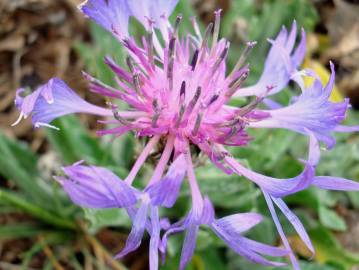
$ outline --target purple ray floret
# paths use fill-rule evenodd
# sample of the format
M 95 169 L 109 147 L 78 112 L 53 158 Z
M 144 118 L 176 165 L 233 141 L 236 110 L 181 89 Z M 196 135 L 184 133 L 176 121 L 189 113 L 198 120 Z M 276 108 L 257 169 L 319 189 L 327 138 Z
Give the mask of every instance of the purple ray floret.
M 203 214 L 198 220 L 194 217 L 192 212 L 181 222 L 172 225 L 167 231 L 163 238 L 161 250 L 164 252 L 167 241 L 167 237 L 172 234 L 182 231 L 186 231 L 182 251 L 179 269 L 183 270 L 191 259 L 194 253 L 198 230 L 201 225 L 206 225 L 234 251 L 250 261 L 267 266 L 283 266 L 287 264 L 268 260 L 263 255 L 275 257 L 282 257 L 288 255 L 289 252 L 287 250 L 260 243 L 242 236 L 242 234 L 250 229 L 262 221 L 262 217 L 258 214 L 252 213 L 235 214 L 219 219 L 215 219 L 214 209 L 208 198 L 204 198 L 204 203 Z

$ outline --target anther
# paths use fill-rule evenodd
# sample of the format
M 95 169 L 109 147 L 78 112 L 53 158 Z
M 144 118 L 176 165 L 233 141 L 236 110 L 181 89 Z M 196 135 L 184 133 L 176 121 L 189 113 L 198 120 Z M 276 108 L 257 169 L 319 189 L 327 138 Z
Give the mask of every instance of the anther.
M 228 91 L 225 94 L 226 97 L 231 97 L 243 83 L 248 77 L 249 73 L 249 71 L 247 70 L 235 81 L 230 84 L 229 87 Z
M 159 106 L 157 98 L 156 100 L 155 98 L 152 102 L 152 106 L 154 110 L 154 111 L 158 111 L 159 110 Z
M 199 26 L 195 17 L 194 16 L 190 18 L 192 23 L 193 28 L 197 37 L 198 37 L 200 43 L 202 41 L 202 37 L 201 32 L 199 28 Z
M 175 53 L 176 37 L 172 37 L 169 44 L 168 55 L 168 62 L 167 73 L 167 77 L 169 84 L 169 89 L 172 90 L 173 88 L 173 71 L 174 63 Z
M 212 53 L 217 45 L 217 41 L 218 41 L 220 27 L 221 13 L 222 10 L 220 9 L 216 11 L 215 12 L 215 21 L 213 34 L 212 49 Z
M 251 111 L 257 107 L 257 105 L 263 101 L 264 97 L 265 96 L 275 87 L 273 86 L 268 86 L 267 85 L 265 94 L 262 96 L 257 96 L 253 101 L 241 108 L 240 107 L 240 112 L 238 116 L 240 117 L 244 116 Z
M 208 43 L 209 37 L 212 31 L 213 27 L 213 23 L 211 23 L 213 22 L 209 23 L 205 31 L 204 38 L 202 42 L 201 50 L 203 51 L 208 45 Z
M 216 72 L 222 62 L 226 57 L 228 52 L 230 43 L 228 41 L 225 46 L 225 47 L 221 53 L 219 57 L 216 61 L 212 69 L 212 75 Z
M 186 83 L 184 80 L 181 85 L 180 92 L 180 103 L 183 103 L 185 99 L 186 87 Z
M 203 112 L 200 112 L 197 116 L 194 128 L 192 131 L 192 136 L 196 136 L 198 133 L 202 120 L 203 116 Z
M 256 97 L 254 101 L 253 101 L 241 108 L 240 109 L 239 115 L 237 116 L 241 117 L 244 116 L 251 111 L 256 108 L 257 104 L 258 105 L 261 101 L 262 103 L 263 97 Z
M 192 71 L 194 71 L 197 64 L 199 54 L 199 50 L 197 49 L 196 49 L 193 55 L 191 62 Z
M 208 106 L 209 106 L 215 102 L 219 97 L 219 93 L 217 93 L 213 95 L 208 103 L 207 107 Z
M 130 123 L 130 122 L 121 116 L 119 114 L 118 110 L 118 106 L 110 102 L 107 102 L 107 104 L 111 109 L 113 113 L 114 118 L 120 122 L 121 124 L 125 125 L 129 125 Z
M 226 139 L 227 139 L 227 140 L 231 138 L 237 134 L 239 130 L 237 126 L 233 126 L 232 125 L 231 130 Z
M 126 61 L 127 64 L 132 74 L 132 80 L 135 91 L 140 97 L 143 97 L 141 90 L 140 78 L 140 74 L 139 73 L 136 69 L 135 67 L 134 60 L 129 56 L 127 56 Z
M 154 112 L 154 114 L 152 120 L 152 127 L 156 128 L 157 126 L 157 122 L 160 116 L 161 111 L 159 106 L 158 101 L 159 100 L 155 99 L 152 101 L 152 105 Z
M 127 56 L 126 59 L 126 63 L 129 68 L 130 72 L 133 73 L 134 71 L 134 63 L 133 59 L 129 56 Z
M 152 69 L 156 68 L 155 67 L 154 62 L 154 53 L 153 36 L 153 31 L 149 31 L 147 37 L 147 50 L 148 60 L 151 65 Z
M 141 90 L 139 77 L 139 73 L 137 72 L 136 71 L 133 75 L 133 82 L 135 89 L 136 93 L 140 95 L 141 95 Z
M 193 97 L 188 106 L 188 114 L 190 114 L 194 108 L 201 94 L 202 88 L 203 87 L 199 86 L 196 91 Z
M 176 120 L 175 127 L 178 128 L 182 120 L 185 110 L 186 109 L 185 104 L 181 104 L 180 107 L 179 113 Z
M 234 73 L 242 67 L 248 56 L 254 47 L 257 43 L 256 41 L 251 41 L 246 43 L 246 47 L 245 48 L 241 54 L 241 55 L 238 61 L 232 71 L 229 77 L 233 76 Z
M 82 71 L 82 76 L 83 74 L 84 78 L 90 82 L 90 84 L 105 88 L 109 90 L 114 92 L 118 92 L 118 90 L 108 85 L 107 85 L 99 80 L 93 77 L 84 71 Z
M 174 37 L 178 37 L 178 32 L 180 23 L 181 23 L 183 16 L 182 18 L 182 14 L 179 14 L 176 18 L 175 25 L 174 23 L 173 35 Z

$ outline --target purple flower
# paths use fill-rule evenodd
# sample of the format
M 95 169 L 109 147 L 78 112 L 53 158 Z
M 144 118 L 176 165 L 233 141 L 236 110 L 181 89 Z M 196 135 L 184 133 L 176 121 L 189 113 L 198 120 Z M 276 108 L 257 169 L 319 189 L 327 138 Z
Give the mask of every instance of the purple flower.
M 332 72 L 327 85 L 323 88 L 322 84 L 319 79 L 316 79 L 313 85 L 308 89 L 303 89 L 301 95 L 291 104 L 289 106 L 267 111 L 271 116 L 257 123 L 253 123 L 252 127 L 263 128 L 281 128 L 293 130 L 293 131 L 308 135 L 308 131 L 314 133 L 317 138 L 322 141 L 330 148 L 334 146 L 336 140 L 330 135 L 335 129 L 345 118 L 345 114 L 349 106 L 349 101 L 347 98 L 342 102 L 335 103 L 328 100 L 333 90 L 335 78 L 334 64 L 330 63 Z
M 239 97 L 256 95 L 257 96 L 264 94 L 267 86 L 273 86 L 273 90 L 268 93 L 272 95 L 279 92 L 287 86 L 288 82 L 292 79 L 302 81 L 295 75 L 298 71 L 297 69 L 301 64 L 304 58 L 306 49 L 306 38 L 304 29 L 301 30 L 301 39 L 296 49 L 293 52 L 297 34 L 297 26 L 296 21 L 294 21 L 290 32 L 288 35 L 287 29 L 283 27 L 275 40 L 269 40 L 272 46 L 265 62 L 264 70 L 258 82 L 252 86 L 244 88 L 237 92 L 235 96 Z
M 199 219 L 193 213 L 193 208 L 192 210 L 185 219 L 171 226 L 164 235 L 162 241 L 161 252 L 165 253 L 166 245 L 168 236 L 182 231 L 186 231 L 181 256 L 180 265 L 179 269 L 183 270 L 191 259 L 194 253 L 198 230 L 201 225 L 206 225 L 234 251 L 240 255 L 253 262 L 268 266 L 284 266 L 284 263 L 270 261 L 262 256 L 266 255 L 274 257 L 282 257 L 288 255 L 288 250 L 270 246 L 247 238 L 241 235 L 262 221 L 262 217 L 258 214 L 254 213 L 235 214 L 219 219 L 215 219 L 214 209 L 208 198 L 205 197 L 203 211 L 201 216 Z
M 226 60 L 230 45 L 226 39 L 219 39 L 221 12 L 216 10 L 214 24 L 210 24 L 202 36 L 195 19 L 192 20 L 195 34 L 188 33 L 180 38 L 178 29 L 183 16 L 178 16 L 172 26 L 168 19 L 178 0 L 118 0 L 88 0 L 80 6 L 82 12 L 114 35 L 128 52 L 127 68 L 120 67 L 115 61 L 108 57 L 104 61 L 116 74 L 117 87 L 111 87 L 84 72 L 84 77 L 89 81 L 92 92 L 127 104 L 128 111 L 119 111 L 115 105 L 109 103 L 109 109 L 97 107 L 83 100 L 62 81 L 55 78 L 26 97 L 22 97 L 23 89 L 18 90 L 15 102 L 20 112 L 19 121 L 31 115 L 35 127 L 50 126 L 51 121 L 63 115 L 83 112 L 111 118 L 101 121 L 108 126 L 97 134 L 118 136 L 131 131 L 138 137 L 146 137 L 148 141 L 129 173 L 123 181 L 104 168 L 75 164 L 64 169 L 66 176 L 57 178 L 73 201 L 82 207 L 120 207 L 126 209 L 133 223 L 125 248 L 116 257 L 121 257 L 136 249 L 140 244 L 146 230 L 150 235 L 150 270 L 158 269 L 158 249 L 164 254 L 168 235 L 173 233 L 186 231 L 182 252 L 180 270 L 185 267 L 193 255 L 198 230 L 201 225 L 209 226 L 226 244 L 239 254 L 252 261 L 266 265 L 279 266 L 283 264 L 267 260 L 263 255 L 278 257 L 289 255 L 295 268 L 299 267 L 276 215 L 274 204 L 283 212 L 310 250 L 314 251 L 303 225 L 284 203 L 283 197 L 313 186 L 325 189 L 346 190 L 359 190 L 359 184 L 343 178 L 314 175 L 320 156 L 319 141 L 324 142 L 328 148 L 334 146 L 333 133 L 359 131 L 359 126 L 349 127 L 341 125 L 348 107 L 348 100 L 335 104 L 328 100 L 334 85 L 334 67 L 331 63 L 332 74 L 329 82 L 324 88 L 318 79 L 309 89 L 304 89 L 301 76 L 316 76 L 310 71 L 297 71 L 305 55 L 305 33 L 302 29 L 301 40 L 296 48 L 297 25 L 294 21 L 289 34 L 284 27 L 274 41 L 270 40 L 272 46 L 265 62 L 263 74 L 255 85 L 245 88 L 241 87 L 249 74 L 249 67 L 246 63 L 246 57 L 256 42 L 249 42 L 232 71 L 227 73 Z M 225 173 L 241 175 L 257 184 L 262 190 L 286 250 L 268 246 L 243 237 L 241 233 L 260 222 L 260 216 L 253 214 L 240 214 L 218 219 L 214 219 L 214 210 L 208 199 L 204 199 L 198 185 L 192 159 L 199 151 Z M 263 175 L 246 168 L 233 157 L 228 148 L 245 146 L 254 139 L 246 133 L 249 128 L 283 128 L 309 136 L 309 153 L 302 172 L 298 176 L 287 179 L 279 179 Z M 192 207 L 188 216 L 169 227 L 160 218 L 159 207 L 171 207 L 175 204 L 185 175 L 190 188 Z M 139 171 L 153 150 L 164 148 L 145 189 L 141 191 L 131 187 Z M 272 101 L 267 97 L 283 90 L 291 79 L 302 88 L 302 94 L 286 107 Z M 148 31 L 139 43 L 128 34 L 129 17 L 135 17 Z M 243 107 L 230 106 L 231 98 L 239 96 L 254 96 L 254 100 Z M 261 102 L 268 105 L 269 110 L 256 109 Z M 161 242 L 160 236 L 161 230 L 166 230 Z
M 168 19 L 178 2 L 178 0 L 88 0 L 79 5 L 79 8 L 83 13 L 105 29 L 121 39 L 125 39 L 129 37 L 128 32 L 128 28 L 129 18 L 132 16 L 136 18 L 145 28 L 149 29 L 153 26 L 160 29 L 166 39 L 168 33 L 167 29 L 168 25 Z
M 48 125 L 51 121 L 61 116 L 74 113 L 86 113 L 104 116 L 109 116 L 113 115 L 112 111 L 91 104 L 85 101 L 73 91 L 61 80 L 57 78 L 53 78 L 47 83 L 41 86 L 31 94 L 25 97 L 20 96 L 25 90 L 22 88 L 17 90 L 15 104 L 20 112 L 19 118 L 13 125 L 18 124 L 22 118 L 26 118 L 32 113 L 32 122 L 35 127 L 46 126 L 55 128 L 54 126 Z
M 128 37 L 128 24 L 129 18 L 131 14 L 129 9 L 127 5 L 128 0 L 88 0 L 79 5 L 79 9 L 88 17 L 95 21 L 98 24 L 108 31 L 116 31 L 122 37 Z
M 75 163 L 74 165 L 62 168 L 66 176 L 59 176 L 55 178 L 62 186 L 73 202 L 81 207 L 94 208 L 125 208 L 133 222 L 132 229 L 127 240 L 124 248 L 116 257 L 121 258 L 139 247 L 146 228 L 151 236 L 150 245 L 150 269 L 158 269 L 158 252 L 160 241 L 160 232 L 161 228 L 158 207 L 172 207 L 178 197 L 180 186 L 186 173 L 186 168 L 182 166 L 184 159 L 183 154 L 175 160 L 170 167 L 165 177 L 160 181 L 151 185 L 143 192 L 131 187 L 131 185 L 120 179 L 110 171 L 102 167 L 88 166 L 81 165 L 82 162 Z
M 79 163 L 75 163 L 74 165 L 65 167 L 63 169 L 65 176 L 56 177 L 56 179 L 63 187 L 66 192 L 74 203 L 82 207 L 93 208 L 119 208 L 128 207 L 136 204 L 140 193 L 136 190 L 128 185 L 114 174 L 110 171 L 104 168 L 92 166 L 84 166 Z

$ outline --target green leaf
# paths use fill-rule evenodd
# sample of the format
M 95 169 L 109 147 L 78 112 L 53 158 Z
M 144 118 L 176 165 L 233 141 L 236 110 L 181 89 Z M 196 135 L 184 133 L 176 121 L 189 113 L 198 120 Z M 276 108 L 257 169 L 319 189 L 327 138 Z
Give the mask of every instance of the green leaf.
M 25 196 L 29 196 L 34 201 L 40 204 L 45 202 L 49 202 L 49 198 L 51 198 L 51 193 L 46 185 L 46 183 L 41 181 L 38 177 L 37 168 L 37 158 L 33 152 L 27 147 L 27 145 L 21 142 L 16 142 L 8 138 L 4 135 L 0 133 L 0 157 L 0 173 L 5 178 L 13 182 L 24 192 Z
M 76 229 L 76 225 L 73 221 L 65 219 L 60 214 L 51 212 L 46 209 L 39 206 L 28 200 L 22 196 L 18 193 L 13 192 L 2 189 L 0 189 L 0 202 L 8 204 L 17 208 L 28 214 L 41 220 L 44 222 L 54 226 L 66 229 Z
M 201 190 L 205 194 L 209 196 L 215 205 L 226 208 L 239 208 L 244 210 L 248 210 L 254 207 L 256 200 L 260 193 L 260 191 L 254 187 L 253 183 L 234 174 L 232 175 L 227 175 L 212 164 L 210 163 L 207 165 L 196 169 L 196 173 Z M 241 162 L 246 163 L 243 159 Z
M 11 239 L 29 237 L 33 237 L 37 236 L 41 233 L 45 233 L 46 231 L 43 227 L 38 225 L 29 223 L 30 224 L 23 223 L 21 224 L 9 224 L 0 226 L 0 239 L 4 239 L 8 240 Z
M 86 70 L 92 75 L 105 83 L 113 86 L 115 85 L 114 74 L 110 69 L 104 62 L 103 60 L 105 56 L 109 56 L 113 57 L 116 62 L 122 66 L 125 62 L 124 51 L 118 40 L 115 39 L 111 34 L 95 23 L 91 21 L 90 25 L 91 35 L 94 40 L 94 44 L 78 43 L 75 44 L 75 48 L 80 55 L 85 61 Z
M 72 115 L 73 116 L 67 116 L 56 119 L 52 124 L 56 126 L 61 130 L 46 129 L 46 133 L 49 140 L 51 144 L 62 157 L 67 164 L 75 162 L 81 160 L 85 160 L 91 164 L 98 163 L 102 160 L 106 158 L 106 153 L 103 152 L 99 144 L 98 139 L 89 135 L 88 132 L 81 123 L 76 117 Z
M 330 231 L 323 227 L 318 227 L 308 231 L 314 246 L 316 250 L 316 260 L 321 263 L 330 263 L 333 265 L 339 265 L 343 267 L 347 270 L 351 269 L 352 266 L 359 264 L 359 254 L 354 254 L 345 250 L 338 242 L 335 238 Z
M 319 209 L 319 218 L 322 224 L 327 228 L 339 231 L 344 231 L 348 228 L 347 227 L 344 220 L 339 216 L 338 215 L 335 211 L 331 210 L 324 206 L 320 206 Z
M 119 227 L 129 228 L 131 227 L 131 223 L 125 210 L 116 208 L 110 209 L 96 209 L 84 208 L 85 217 L 90 223 L 89 230 L 93 233 L 97 231 L 101 228 L 108 226 L 112 226 Z

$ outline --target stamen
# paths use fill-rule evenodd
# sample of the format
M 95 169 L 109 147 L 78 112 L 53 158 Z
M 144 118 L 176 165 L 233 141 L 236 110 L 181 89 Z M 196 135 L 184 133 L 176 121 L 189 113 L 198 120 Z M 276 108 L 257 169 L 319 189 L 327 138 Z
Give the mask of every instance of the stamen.
M 195 94 L 190 102 L 188 106 L 187 113 L 190 114 L 194 108 L 201 94 L 202 88 L 203 87 L 199 86 L 196 91 Z
M 167 77 L 169 85 L 169 90 L 172 91 L 173 89 L 173 71 L 175 55 L 176 43 L 176 41 L 178 37 L 178 32 L 180 23 L 182 19 L 182 15 L 178 15 L 176 18 L 176 19 L 173 31 L 172 37 L 170 40 L 168 52 L 168 58 Z
M 136 93 L 140 95 L 141 96 L 142 96 L 140 83 L 139 76 L 140 75 L 139 72 L 135 72 L 133 75 L 133 82 L 135 89 Z
M 240 117 L 244 116 L 251 111 L 256 108 L 259 103 L 263 101 L 264 97 L 256 97 L 255 100 L 252 101 L 248 104 L 241 108 L 240 107 L 240 112 L 238 116 Z
M 235 135 L 236 135 L 236 134 L 239 130 L 237 126 L 232 126 L 231 129 L 230 133 L 225 137 L 225 140 L 227 140 L 231 138 Z
M 230 84 L 229 87 L 228 91 L 225 94 L 226 97 L 231 97 L 238 89 L 248 77 L 249 73 L 249 71 L 247 70 L 235 81 Z
M 106 89 L 108 89 L 114 92 L 118 92 L 118 89 L 116 89 L 108 85 L 107 85 L 99 80 L 93 77 L 89 74 L 84 71 L 82 71 L 82 74 L 86 80 L 88 80 L 91 84 L 96 85 L 102 87 Z
M 184 80 L 181 85 L 180 92 L 180 101 L 179 99 L 180 108 L 179 113 L 176 120 L 175 127 L 178 128 L 182 120 L 185 110 L 186 107 L 184 103 L 185 99 L 186 82 Z
M 186 108 L 185 104 L 181 104 L 180 108 L 179 113 L 176 120 L 175 127 L 178 128 L 181 122 Z
M 142 99 L 143 97 L 141 90 L 140 77 L 139 78 L 140 74 L 136 69 L 135 67 L 134 60 L 129 56 L 127 56 L 126 61 L 127 64 L 132 74 L 132 78 L 134 89 L 135 87 L 135 91 Z
M 197 116 L 194 128 L 192 131 L 192 136 L 196 136 L 198 133 L 202 120 L 203 116 L 203 112 L 200 112 Z
M 159 106 L 158 101 L 157 99 L 154 99 L 152 103 L 152 106 L 155 113 L 154 114 L 152 120 L 152 127 L 156 128 L 157 126 L 157 122 L 160 116 L 161 110 Z
M 246 43 L 246 47 L 245 48 L 241 54 L 240 58 L 239 59 L 229 76 L 230 77 L 234 75 L 234 73 L 242 67 L 245 61 L 252 50 L 257 43 L 256 41 L 251 41 Z
M 155 69 L 154 58 L 154 53 L 153 36 L 153 31 L 149 31 L 147 37 L 147 50 L 148 60 L 153 70 Z
M 197 37 L 198 37 L 200 43 L 202 41 L 202 37 L 201 32 L 199 28 L 199 26 L 195 17 L 193 17 L 195 16 L 191 17 L 191 20 L 193 28 Z
M 128 56 L 126 58 L 126 63 L 129 68 L 130 71 L 133 75 L 134 71 L 134 59 L 133 61 L 132 57 Z
M 212 23 L 208 24 L 208 25 L 204 34 L 204 38 L 203 38 L 201 50 L 203 51 L 207 46 L 208 48 L 208 43 L 210 33 L 211 34 L 213 27 L 213 23 Z
M 180 103 L 183 103 L 185 99 L 186 87 L 186 83 L 184 80 L 181 85 L 180 92 Z
M 58 131 L 61 129 L 57 127 L 49 124 L 47 123 L 37 122 L 33 125 L 37 128 L 42 127 L 47 127 Z
M 107 104 L 111 109 L 113 113 L 115 119 L 121 123 L 122 124 L 126 126 L 131 124 L 130 122 L 121 116 L 119 114 L 118 110 L 118 106 L 110 102 L 107 102 Z
M 169 90 L 172 91 L 173 89 L 173 71 L 174 63 L 175 53 L 176 37 L 172 37 L 169 44 L 168 56 L 168 58 L 167 77 L 169 85 Z
M 207 107 L 214 103 L 219 97 L 220 96 L 219 93 L 215 93 L 211 98 L 209 102 L 208 103 Z
M 212 69 L 212 75 L 216 72 L 222 62 L 226 57 L 228 52 L 230 43 L 228 42 L 227 41 L 226 45 L 218 59 L 216 61 Z
M 193 57 L 191 61 L 192 72 L 193 71 L 194 71 L 197 64 L 199 54 L 199 50 L 197 49 L 196 49 L 193 55 Z
M 173 37 L 177 38 L 178 36 L 178 34 L 179 26 L 182 20 L 182 14 L 178 14 L 180 15 L 177 15 L 173 31 Z
M 157 127 L 157 122 L 160 116 L 160 112 L 156 112 L 153 117 L 152 120 L 152 126 L 153 128 L 157 128 L 158 126 Z
M 24 113 L 21 111 L 19 116 L 17 120 L 15 122 L 11 124 L 12 127 L 18 125 L 24 117 Z
M 221 13 L 222 10 L 220 9 L 216 11 L 215 12 L 215 20 L 213 36 L 212 47 L 211 55 L 212 54 L 217 45 L 219 34 L 220 27 Z

